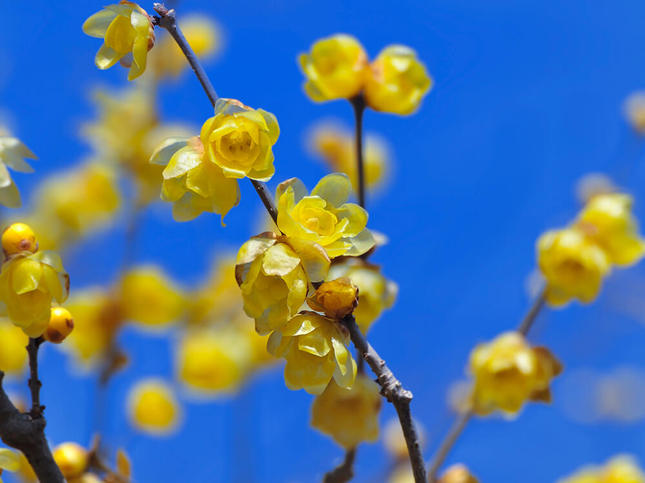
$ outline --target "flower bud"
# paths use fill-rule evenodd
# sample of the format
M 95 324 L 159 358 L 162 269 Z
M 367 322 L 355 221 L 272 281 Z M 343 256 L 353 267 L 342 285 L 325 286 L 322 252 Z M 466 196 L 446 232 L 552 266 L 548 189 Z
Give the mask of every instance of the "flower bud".
M 358 304 L 358 288 L 353 284 L 349 278 L 343 277 L 332 281 L 321 284 L 314 294 L 308 300 L 308 304 L 313 310 L 324 312 L 328 317 L 339 320 L 352 313 Z
M 56 447 L 53 453 L 54 459 L 64 477 L 68 479 L 79 477 L 84 473 L 88 465 L 88 452 L 81 446 L 72 442 L 66 442 Z
M 11 225 L 3 232 L 1 240 L 3 250 L 6 256 L 9 256 L 20 252 L 27 251 L 34 253 L 38 250 L 38 246 L 34 232 L 28 225 L 18 222 Z
M 71 313 L 66 309 L 62 307 L 52 307 L 49 323 L 43 335 L 43 336 L 47 341 L 58 344 L 64 341 L 74 328 L 74 322 Z
M 478 480 L 471 474 L 466 466 L 462 464 L 455 464 L 448 468 L 442 475 L 439 480 L 439 483 L 478 483 Z

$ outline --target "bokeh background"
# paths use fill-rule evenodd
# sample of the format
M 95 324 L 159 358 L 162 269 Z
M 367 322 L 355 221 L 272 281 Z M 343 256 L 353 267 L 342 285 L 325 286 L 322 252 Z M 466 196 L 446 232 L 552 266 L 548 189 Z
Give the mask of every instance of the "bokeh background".
M 588 172 L 602 172 L 635 195 L 638 218 L 645 218 L 644 144 L 623 119 L 622 104 L 628 94 L 645 87 L 645 4 L 635 0 L 612 2 L 570 0 L 566 2 L 433 0 L 429 1 L 232 1 L 180 0 L 179 14 L 199 12 L 217 18 L 225 33 L 226 47 L 207 69 L 220 95 L 275 112 L 283 132 L 275 148 L 277 173 L 270 185 L 296 175 L 311 187 L 327 171 L 304 146 L 308 127 L 321 118 L 336 117 L 351 125 L 351 108 L 344 102 L 315 105 L 303 94 L 296 56 L 319 37 L 342 31 L 358 36 L 372 57 L 388 43 L 403 43 L 416 49 L 436 82 L 418 114 L 407 118 L 367 112 L 365 130 L 383 135 L 392 146 L 395 170 L 386 188 L 368 199 L 370 226 L 387 234 L 391 241 L 373 256 L 400 288 L 397 304 L 374 325 L 369 338 L 414 396 L 413 413 L 426 429 L 428 458 L 453 420 L 446 400 L 450 385 L 462 378 L 471 347 L 517 325 L 530 302 L 525 282 L 535 266 L 534 244 L 541 231 L 566 224 L 580 207 L 573 192 L 577 181 Z M 554 405 L 529 404 L 514 423 L 498 418 L 473 421 L 457 444 L 448 462 L 465 462 L 483 482 L 522 481 L 527 483 L 553 481 L 587 462 L 601 462 L 618 453 L 630 453 L 645 463 L 645 269 L 638 267 L 613 273 L 596 303 L 589 307 L 573 306 L 541 314 L 531 340 L 550 347 L 567 368 L 554 383 Z M 184 400 L 185 420 L 178 434 L 169 438 L 150 438 L 131 429 L 124 412 L 127 390 L 142 376 L 172 377 L 172 334 L 156 338 L 128 328 L 120 339 L 133 362 L 111 382 L 108 403 L 110 414 L 106 441 L 111 447 L 124 446 L 133 460 L 136 481 L 314 482 L 343 457 L 341 448 L 308 426 L 311 395 L 286 389 L 279 367 L 256 375 L 238 395 L 207 403 Z M 100 42 L 81 33 L 82 21 L 107 2 L 34 0 L 19 3 L 3 0 L 0 36 L 0 109 L 15 133 L 39 156 L 35 174 L 14 176 L 22 193 L 27 196 L 47 174 L 78 163 L 90 150 L 78 134 L 80 124 L 97 116 L 89 94 L 98 85 L 119 87 L 126 83 L 124 69 L 97 70 L 92 61 Z M 167 204 L 157 203 L 144 213 L 135 261 L 160 263 L 175 279 L 190 284 L 202 279 L 215 253 L 236 249 L 257 230 L 262 208 L 249 183 L 242 183 L 242 199 L 221 228 L 218 217 L 205 215 L 190 223 L 174 223 Z M 54 444 L 69 440 L 89 444 L 96 377 L 76 371 L 67 355 L 48 346 L 42 353 L 43 399 L 47 407 L 49 437 Z M 74 289 L 116 280 L 123 248 L 124 220 L 63 255 Z M 186 71 L 179 82 L 162 87 L 160 108 L 164 118 L 200 125 L 212 110 L 196 79 Z M 389 464 L 381 443 L 360 446 L 356 481 L 383 481 Z M 383 405 L 383 422 L 395 416 L 391 406 Z M 17 381 L 11 389 L 25 390 Z

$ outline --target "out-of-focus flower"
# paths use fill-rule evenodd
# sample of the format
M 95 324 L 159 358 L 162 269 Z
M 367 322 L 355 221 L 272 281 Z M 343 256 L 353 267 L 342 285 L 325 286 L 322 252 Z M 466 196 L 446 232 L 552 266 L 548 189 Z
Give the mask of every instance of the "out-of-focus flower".
M 25 158 L 30 159 L 38 159 L 25 145 L 16 138 L 0 133 L 0 204 L 11 208 L 15 208 L 21 206 L 21 200 L 19 192 L 14 182 L 11 177 L 7 167 L 19 172 L 26 173 L 30 173 L 34 171 L 24 160 Z
M 350 390 L 338 386 L 335 382 L 331 381 L 323 393 L 315 398 L 312 407 L 311 425 L 323 433 L 330 436 L 340 445 L 347 449 L 352 448 L 364 441 L 373 442 L 377 440 L 379 435 L 378 418 L 381 406 L 382 399 L 379 393 L 379 386 L 365 375 L 359 374 Z
M 15 472 L 20 469 L 20 457 L 18 452 L 5 448 L 0 448 L 0 483 L 2 482 L 1 473 L 5 470 Z
M 332 36 L 318 40 L 312 45 L 310 54 L 301 54 L 299 59 L 300 66 L 307 79 L 304 88 L 308 96 L 314 101 L 319 102 L 336 99 L 351 98 L 358 94 L 363 88 L 368 71 L 367 55 L 359 41 L 355 38 L 346 34 L 337 34 Z
M 69 277 L 63 267 L 59 256 L 53 252 L 40 251 L 32 254 L 28 252 L 17 254 L 4 262 L 0 275 L 0 300 L 4 303 L 10 320 L 24 331 L 29 337 L 39 337 L 45 330 L 49 322 L 51 304 L 54 299 L 59 303 L 64 302 L 67 298 L 69 290 Z
M 564 228 L 566 229 L 548 231 L 541 236 L 537 243 L 537 255 L 539 267 L 546 280 L 546 301 L 553 306 L 563 306 L 575 297 L 584 303 L 589 303 L 595 299 L 599 292 L 603 278 L 610 272 L 610 261 L 604 250 L 577 228 Z
M 103 70 L 108 68 L 120 61 L 125 66 L 130 68 L 127 80 L 133 80 L 143 74 L 146 67 L 148 52 L 155 44 L 154 27 L 147 12 L 133 2 L 123 0 L 118 4 L 108 5 L 102 10 L 89 17 L 83 25 L 83 32 L 90 36 L 104 39 L 104 43 L 96 54 L 95 62 L 98 68 Z
M 28 338 L 20 328 L 14 325 L 6 318 L 0 318 L 0 370 L 11 375 L 18 375 L 24 370 L 27 358 L 26 346 L 28 342 Z
M 439 479 L 438 483 L 477 483 L 480 481 L 473 475 L 472 475 L 466 466 L 462 464 L 455 464 L 448 468 L 444 472 Z
M 355 258 L 350 258 L 339 263 L 332 265 L 328 278 L 347 277 L 359 288 L 358 305 L 354 311 L 355 320 L 363 333 L 367 333 L 372 324 L 381 314 L 386 309 L 391 308 L 395 301 L 398 293 L 398 287 L 396 283 L 385 278 L 380 271 L 380 267 Z
M 527 400 L 550 402 L 550 381 L 561 372 L 562 367 L 548 349 L 541 347 L 530 347 L 524 337 L 516 332 L 509 332 L 499 336 L 491 342 L 478 345 L 471 353 L 469 369 L 474 379 L 472 398 L 473 410 L 480 415 L 486 415 L 497 410 L 512 414 L 518 412 Z
M 215 105 L 215 115 L 207 120 L 202 126 L 200 138 L 204 148 L 206 158 L 223 170 L 224 176 L 237 179 L 247 177 L 254 180 L 267 181 L 272 177 L 275 171 L 272 147 L 277 141 L 279 134 L 279 127 L 276 117 L 272 114 L 262 109 L 255 110 L 234 99 L 227 99 L 219 98 Z
M 165 167 L 163 171 L 162 199 L 173 203 L 173 218 L 177 221 L 187 221 L 195 218 L 204 212 L 219 213 L 223 218 L 228 211 L 239 203 L 240 195 L 237 180 L 226 177 L 221 168 L 206 158 L 203 145 L 198 137 L 188 139 L 180 138 L 171 138 L 166 140 L 152 155 L 150 162 Z
M 400 422 L 398 418 L 392 418 L 386 424 L 383 433 L 383 443 L 388 453 L 392 456 L 395 461 L 402 461 L 409 462 L 409 455 L 406 441 L 402 431 Z M 414 422 L 415 428 L 418 436 L 418 440 L 422 449 L 425 445 L 426 441 L 426 432 L 423 426 L 415 420 Z
M 358 180 L 355 141 L 352 134 L 343 127 L 328 123 L 318 126 L 313 130 L 309 141 L 315 154 L 322 158 L 328 165 L 331 171 L 346 173 L 350 179 L 354 190 L 358 190 Z M 390 150 L 384 139 L 376 135 L 368 134 L 364 138 L 363 153 L 363 166 L 365 177 L 365 184 L 368 189 L 377 189 L 384 183 L 390 170 L 391 159 Z
M 351 191 L 351 183 L 345 174 L 335 173 L 323 177 L 309 195 L 303 183 L 298 178 L 292 178 L 280 184 L 277 189 L 278 211 L 278 227 L 288 237 L 305 240 L 319 244 L 325 249 L 331 259 L 341 255 L 358 256 L 370 250 L 375 244 L 373 236 L 367 228 L 368 214 L 363 208 L 356 204 L 347 202 Z
M 285 325 L 274 331 L 268 339 L 267 350 L 276 357 L 282 357 L 286 359 L 286 364 L 284 372 L 285 382 L 288 388 L 293 390 L 302 389 L 312 394 L 322 394 L 332 378 L 342 388 L 348 389 L 352 387 L 356 373 L 356 364 L 346 345 L 349 341 L 349 336 L 340 324 L 332 320 L 312 312 L 302 312 L 294 317 Z
M 631 127 L 639 134 L 645 134 L 645 92 L 639 91 L 640 92 L 635 92 L 628 96 L 624 103 L 623 108 L 624 114 Z
M 53 454 L 54 459 L 64 477 L 68 480 L 72 480 L 81 476 L 87 470 L 89 462 L 89 455 L 87 450 L 78 444 L 73 442 L 67 442 L 59 445 L 54 449 Z
M 414 483 L 415 481 L 411 466 L 410 466 L 409 462 L 402 462 L 395 467 L 390 473 L 387 480 L 387 483 Z
M 614 193 L 618 191 L 618 189 L 613 182 L 607 175 L 600 173 L 589 173 L 578 180 L 575 191 L 578 201 L 583 205 L 589 202 L 593 198 L 598 195 L 604 195 Z
M 321 284 L 312 296 L 308 298 L 307 302 L 310 308 L 320 312 L 324 312 L 328 317 L 339 320 L 352 313 L 358 304 L 358 289 L 349 278 L 342 277 Z
M 130 391 L 128 398 L 128 413 L 132 425 L 141 431 L 149 434 L 158 436 L 171 434 L 178 427 L 181 419 L 181 409 L 173 391 L 165 382 L 155 379 L 146 379 L 137 383 Z
M 572 475 L 558 480 L 558 483 L 645 483 L 645 475 L 633 457 L 623 455 L 612 457 L 604 466 L 591 465 L 583 468 Z
M 187 322 L 192 325 L 205 325 L 223 320 L 229 321 L 239 316 L 242 311 L 243 304 L 240 290 L 235 277 L 235 255 L 224 255 L 216 259 L 213 264 L 208 279 L 197 289 L 193 291 L 187 299 Z
M 408 47 L 400 45 L 391 45 L 382 50 L 376 59 L 370 64 L 370 70 L 365 87 L 365 98 L 368 106 L 375 110 L 404 115 L 409 115 L 417 110 L 422 100 L 432 85 L 432 81 L 428 74 L 424 65 L 418 59 L 415 51 Z
M 576 220 L 575 225 L 582 231 L 606 253 L 611 263 L 621 266 L 629 266 L 639 261 L 645 253 L 645 241 L 638 235 L 638 224 L 631 211 L 633 201 L 630 195 L 616 193 L 600 194 L 590 199 Z
M 73 331 L 74 325 L 73 318 L 70 312 L 66 309 L 62 307 L 52 307 L 49 323 L 43 335 L 44 339 L 50 342 L 58 344 L 62 343 L 69 335 Z
M 181 290 L 158 268 L 154 266 L 140 266 L 132 269 L 125 273 L 120 283 L 119 292 L 122 314 L 125 320 L 133 321 L 147 328 L 162 328 L 182 317 L 185 310 L 185 297 Z

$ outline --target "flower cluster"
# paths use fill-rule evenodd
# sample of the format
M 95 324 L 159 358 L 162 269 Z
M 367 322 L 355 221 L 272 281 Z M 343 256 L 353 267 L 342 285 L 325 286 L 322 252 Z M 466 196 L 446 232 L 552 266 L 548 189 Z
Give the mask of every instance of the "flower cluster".
M 634 459 L 628 456 L 616 456 L 608 461 L 604 466 L 589 466 L 582 469 L 568 477 L 558 480 L 558 483 L 645 483 L 645 472 L 639 467 Z

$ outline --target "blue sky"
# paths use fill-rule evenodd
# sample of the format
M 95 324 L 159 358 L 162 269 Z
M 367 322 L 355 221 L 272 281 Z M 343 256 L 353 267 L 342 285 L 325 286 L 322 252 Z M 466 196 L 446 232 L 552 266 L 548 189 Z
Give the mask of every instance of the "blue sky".
M 462 377 L 471 346 L 517 325 L 529 304 L 524 281 L 534 267 L 534 242 L 543 230 L 568 223 L 578 208 L 572 189 L 581 176 L 594 170 L 607 173 L 636 196 L 636 213 L 643 219 L 645 200 L 642 144 L 623 121 L 620 105 L 629 93 L 645 87 L 645 5 L 635 0 L 618 2 L 479 1 L 450 0 L 415 1 L 229 1 L 179 1 L 179 21 L 184 11 L 213 15 L 226 30 L 227 46 L 221 57 L 207 69 L 219 94 L 276 113 L 282 134 L 275 148 L 277 173 L 270 185 L 296 175 L 311 187 L 326 171 L 304 148 L 306 128 L 321 118 L 337 117 L 351 123 L 351 108 L 344 102 L 315 105 L 304 96 L 295 57 L 321 36 L 343 31 L 359 37 L 372 57 L 391 42 L 415 47 L 436 82 L 419 113 L 407 118 L 367 112 L 365 129 L 385 136 L 393 147 L 396 173 L 386 192 L 368 199 L 370 226 L 386 233 L 391 242 L 373 257 L 401 288 L 397 304 L 371 330 L 371 341 L 414 395 L 413 412 L 428 431 L 428 458 L 452 421 L 444 400 L 449 383 Z M 111 387 L 110 443 L 124 445 L 134 458 L 136 481 L 315 481 L 342 456 L 331 441 L 308 427 L 310 395 L 286 390 L 279 370 L 260 375 L 239 397 L 210 404 L 188 404 L 184 429 L 173 439 L 151 439 L 131 432 L 121 413 L 125 392 L 139 376 L 171 374 L 170 344 L 166 338 L 146 338 L 128 331 L 122 340 L 134 357 L 131 369 L 116 378 Z M 90 152 L 77 134 L 79 124 L 95 115 L 88 93 L 97 85 L 121 86 L 126 83 L 124 70 L 97 71 L 92 60 L 100 42 L 81 34 L 81 23 L 104 2 L 32 0 L 27 10 L 20 2 L 5 2 L 0 40 L 0 107 L 11 115 L 16 134 L 39 155 L 35 174 L 15 177 L 22 192 L 27 194 L 49 173 L 75 164 Z M 553 481 L 588 461 L 602 461 L 617 453 L 630 452 L 645 462 L 645 424 L 607 422 L 591 425 L 571 421 L 557 402 L 563 383 L 554 382 L 555 404 L 527 406 L 517 421 L 474 420 L 448 460 L 466 462 L 483 482 L 522 481 L 527 483 Z M 645 364 L 643 318 L 621 316 L 611 297 L 645 275 L 641 266 L 613 274 L 596 304 L 543 313 L 531 338 L 550 347 L 569 369 L 588 367 L 600 371 Z M 146 214 L 136 260 L 159 262 L 180 281 L 199 281 L 215 251 L 236 248 L 254 232 L 248 221 L 260 214 L 260 204 L 250 186 L 243 183 L 241 204 L 228 215 L 226 229 L 211 215 L 180 225 L 171 221 L 168 207 L 158 204 Z M 87 443 L 93 379 L 72 374 L 65 356 L 49 347 L 43 353 L 43 396 L 49 417 L 48 434 L 53 444 L 69 439 Z M 122 226 L 93 238 L 64 259 L 75 288 L 115 279 L 123 234 Z M 185 74 L 180 83 L 163 88 L 161 110 L 166 118 L 200 124 L 212 111 L 195 78 Z M 357 481 L 380 481 L 387 464 L 380 443 L 359 448 Z M 383 421 L 395 415 L 390 406 L 384 406 Z

